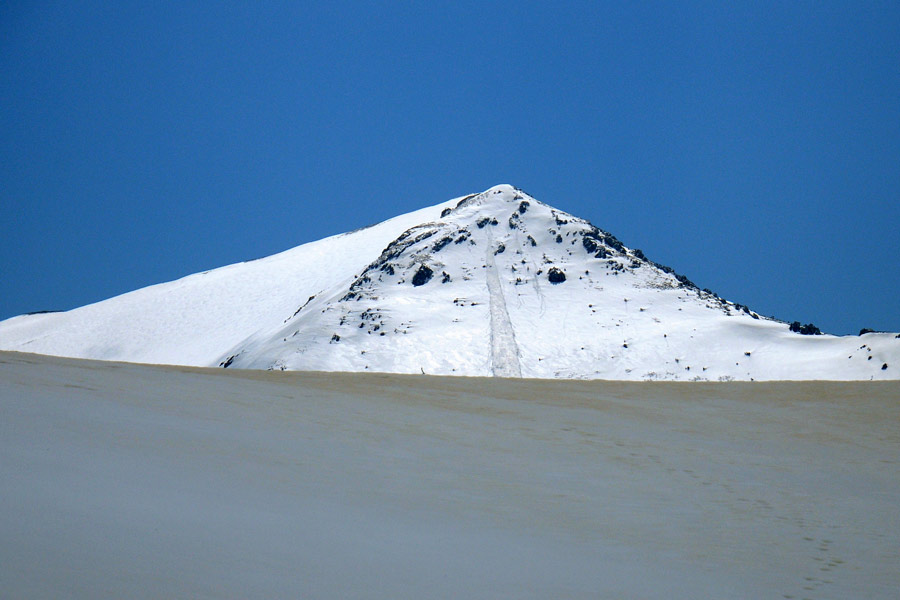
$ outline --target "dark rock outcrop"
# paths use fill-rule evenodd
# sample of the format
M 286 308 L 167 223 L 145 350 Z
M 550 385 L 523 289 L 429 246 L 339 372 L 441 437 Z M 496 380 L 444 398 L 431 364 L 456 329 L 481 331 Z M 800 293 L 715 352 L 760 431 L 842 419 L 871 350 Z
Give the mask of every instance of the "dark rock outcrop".
M 426 265 L 421 265 L 414 275 L 412 279 L 412 286 L 421 286 L 427 283 L 433 276 L 433 270 Z
M 566 276 L 564 272 L 556 267 L 551 267 L 548 272 L 548 279 L 552 284 L 556 284 L 564 282 L 566 280 Z

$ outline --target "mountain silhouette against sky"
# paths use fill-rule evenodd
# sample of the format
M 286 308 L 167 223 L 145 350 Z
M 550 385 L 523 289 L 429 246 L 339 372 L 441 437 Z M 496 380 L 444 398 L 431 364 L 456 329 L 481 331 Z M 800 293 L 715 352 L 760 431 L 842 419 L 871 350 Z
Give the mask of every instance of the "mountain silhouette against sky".
M 671 268 L 655 262 L 589 222 L 556 209 L 511 186 L 499 185 L 479 194 L 458 198 L 362 229 L 309 243 L 270 257 L 223 267 L 139 290 L 67 312 L 24 315 L 0 322 L 0 349 L 118 361 L 278 370 L 360 371 L 506 377 L 705 381 L 837 379 L 842 380 L 897 379 L 900 375 L 900 336 L 888 332 L 843 337 L 822 334 L 812 324 L 788 323 L 760 315 L 750 308 L 702 289 Z

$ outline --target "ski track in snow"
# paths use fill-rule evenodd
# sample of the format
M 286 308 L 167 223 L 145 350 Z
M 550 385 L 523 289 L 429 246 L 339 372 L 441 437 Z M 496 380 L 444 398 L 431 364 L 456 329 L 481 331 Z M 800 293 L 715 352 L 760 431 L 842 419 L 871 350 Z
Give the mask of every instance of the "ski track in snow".
M 519 360 L 519 351 L 515 338 L 514 330 L 509 316 L 493 253 L 494 249 L 489 233 L 486 255 L 486 282 L 489 295 L 490 311 L 491 364 L 493 377 L 522 377 Z

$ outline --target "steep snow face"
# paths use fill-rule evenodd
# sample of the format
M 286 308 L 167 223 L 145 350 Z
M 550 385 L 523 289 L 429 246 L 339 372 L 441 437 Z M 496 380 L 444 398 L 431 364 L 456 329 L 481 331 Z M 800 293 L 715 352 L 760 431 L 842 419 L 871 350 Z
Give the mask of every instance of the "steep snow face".
M 892 334 L 869 334 L 859 337 L 809 336 L 791 332 L 786 323 L 761 317 L 746 307 L 720 299 L 583 220 L 542 203 L 509 185 L 502 186 L 393 219 L 373 227 L 309 244 L 269 258 L 227 267 L 139 291 L 67 313 L 21 317 L 0 324 L 0 348 L 103 359 L 261 369 L 389 372 L 551 378 L 589 378 L 641 380 L 900 379 L 900 338 Z

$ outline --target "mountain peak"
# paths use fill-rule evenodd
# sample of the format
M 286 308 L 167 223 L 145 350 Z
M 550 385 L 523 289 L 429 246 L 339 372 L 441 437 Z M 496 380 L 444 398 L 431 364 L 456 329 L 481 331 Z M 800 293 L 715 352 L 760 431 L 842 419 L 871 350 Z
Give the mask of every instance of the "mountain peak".
M 658 380 L 842 379 L 897 379 L 900 372 L 900 340 L 892 334 L 867 334 L 863 345 L 858 338 L 800 335 L 787 325 L 700 289 L 672 269 L 656 263 L 589 222 L 538 201 L 521 190 L 504 184 L 352 232 L 304 245 L 275 256 L 231 266 L 141 290 L 66 313 L 15 318 L 0 324 L 2 348 L 91 358 L 264 369 L 392 372 L 517 377 Z

